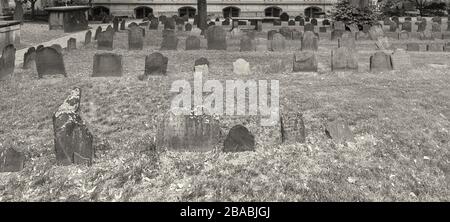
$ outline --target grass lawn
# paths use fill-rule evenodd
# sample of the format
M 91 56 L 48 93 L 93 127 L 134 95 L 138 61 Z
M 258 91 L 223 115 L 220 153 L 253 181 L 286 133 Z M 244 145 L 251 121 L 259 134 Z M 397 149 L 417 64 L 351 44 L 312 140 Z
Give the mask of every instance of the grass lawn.
M 398 201 L 450 201 L 450 165 L 450 76 L 448 72 L 450 64 L 450 53 L 411 52 L 412 65 L 409 70 L 369 73 L 369 56 L 374 53 L 375 45 L 372 41 L 359 42 L 359 72 L 337 72 L 330 71 L 330 52 L 338 43 L 321 39 L 318 53 L 319 73 L 292 73 L 292 56 L 300 47 L 300 41 L 289 41 L 287 52 L 239 52 L 239 40 L 228 40 L 228 51 L 184 51 L 185 34 L 180 34 L 179 51 L 162 51 L 169 58 L 168 77 L 155 77 L 145 81 L 138 80 L 138 76 L 143 74 L 145 55 L 158 51 L 161 40 L 161 32 L 147 31 L 146 48 L 141 51 L 127 51 L 127 34 L 118 32 L 115 37 L 115 53 L 123 55 L 124 75 L 119 78 L 91 78 L 93 56 L 97 51 L 92 44 L 72 52 L 63 52 L 68 78 L 52 77 L 38 80 L 35 72 L 17 68 L 12 80 L 0 82 L 0 142 L 4 148 L 12 146 L 27 154 L 25 169 L 18 173 L 0 173 L 0 201 Z M 205 56 L 210 62 L 209 79 L 267 79 L 280 81 L 280 104 L 282 112 L 303 112 L 307 132 L 306 144 L 274 145 L 257 144 L 256 152 L 224 153 L 218 150 L 203 153 L 175 152 L 155 148 L 153 139 L 156 133 L 156 116 L 166 111 L 173 96 L 169 91 L 172 81 L 180 79 L 191 79 L 194 60 Z M 95 136 L 97 151 L 93 167 L 56 165 L 53 143 L 52 114 L 76 85 L 82 89 L 82 116 Z M 337 144 L 327 138 L 324 131 L 325 122 L 338 117 L 346 119 L 355 135 L 355 142 L 343 145 Z M 252 75 L 243 77 L 232 74 L 232 62 L 241 57 L 251 63 Z M 406 47 L 399 42 L 394 42 L 398 47 Z M 266 32 L 257 35 L 266 38 Z

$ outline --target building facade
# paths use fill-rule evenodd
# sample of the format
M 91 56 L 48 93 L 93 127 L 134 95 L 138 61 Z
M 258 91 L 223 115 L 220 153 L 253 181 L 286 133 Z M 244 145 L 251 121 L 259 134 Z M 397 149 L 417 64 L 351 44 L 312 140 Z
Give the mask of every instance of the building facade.
M 331 11 L 334 5 L 339 0 L 207 0 L 207 10 L 209 16 L 226 18 L 227 17 L 258 16 L 277 17 L 282 13 L 286 12 L 288 15 L 293 16 L 301 15 L 311 17 L 318 14 Z M 174 15 L 183 16 L 187 14 L 190 18 L 196 14 L 197 0 L 93 0 L 93 16 L 103 13 L 119 16 L 124 16 L 138 18 L 146 17 L 151 14 L 156 16 L 163 15 L 169 16 Z

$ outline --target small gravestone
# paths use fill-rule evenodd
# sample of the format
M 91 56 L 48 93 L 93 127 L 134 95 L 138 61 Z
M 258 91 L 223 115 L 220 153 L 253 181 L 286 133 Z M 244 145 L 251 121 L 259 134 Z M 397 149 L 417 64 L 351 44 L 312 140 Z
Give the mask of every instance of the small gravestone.
M 359 32 L 359 28 L 357 24 L 353 23 L 348 25 L 347 26 L 349 31 L 353 33 L 355 33 Z
M 105 30 L 107 31 L 100 32 L 97 38 L 97 49 L 100 50 L 113 50 L 113 40 L 114 34 L 113 30 Z
M 179 41 L 177 37 L 176 36 L 175 31 L 170 29 L 167 29 L 163 30 L 163 41 L 162 41 L 160 50 L 177 50 L 178 42 Z
M 246 61 L 245 60 L 240 58 L 241 59 L 237 59 L 234 63 L 233 61 L 233 73 L 237 75 L 249 75 L 250 73 L 250 64 Z
M 54 140 L 56 159 L 58 164 L 67 165 L 80 162 L 80 157 L 86 161 L 88 165 L 91 165 L 94 155 L 93 136 L 80 116 L 81 93 L 81 89 L 75 87 L 71 92 L 71 93 L 54 114 L 53 119 Z
M 308 31 L 314 32 L 314 26 L 311 24 L 309 23 L 304 26 L 304 30 L 305 32 Z
M 157 18 L 153 18 L 150 23 L 149 28 L 151 30 L 157 30 L 159 25 L 159 22 Z
M 356 49 L 356 44 L 355 37 L 354 33 L 347 31 L 345 32 L 344 32 L 342 36 L 338 40 L 338 48 L 342 47 L 346 47 L 353 50 Z
M 201 42 L 200 38 L 196 36 L 188 36 L 190 37 L 186 38 L 185 46 L 185 50 L 200 50 Z
M 185 27 L 185 31 L 186 31 L 190 32 L 192 29 L 192 24 L 188 23 L 186 23 Z
M 318 23 L 317 19 L 313 18 L 313 20 L 312 18 L 310 22 L 313 26 L 317 26 L 318 24 Z
M 291 32 L 292 40 L 301 40 L 302 38 L 302 33 L 300 31 L 296 30 L 292 30 Z
M 306 31 L 303 36 L 302 39 L 301 46 L 301 50 L 310 50 L 317 51 L 318 49 L 318 38 L 315 33 L 314 33 L 310 31 Z
M 392 32 L 397 32 L 398 27 L 397 23 L 393 22 L 391 24 L 390 22 L 389 31 Z
M 391 54 L 392 65 L 394 70 L 398 70 L 407 69 L 411 68 L 411 61 L 410 56 L 405 50 L 401 49 L 396 49 L 392 55 Z
M 126 30 L 126 23 L 125 19 L 123 19 L 120 24 L 120 30 Z
M 354 142 L 354 136 L 347 124 L 344 121 L 340 120 L 333 120 L 335 121 L 328 122 L 325 128 L 325 133 L 327 137 L 331 139 L 337 143 L 352 142 Z
M 34 47 L 30 47 L 24 55 L 23 64 L 23 69 L 29 69 L 35 67 L 36 51 Z
M 91 43 L 92 36 L 92 32 L 90 30 L 86 32 L 85 35 L 84 45 L 87 45 Z
M 9 149 L 3 150 L 0 154 L 0 172 L 16 172 L 20 171 L 24 168 L 25 156 L 24 154 L 12 148 L 7 148 Z
M 281 132 L 282 142 L 285 143 L 305 143 L 306 139 L 306 131 L 302 113 L 289 114 L 285 114 L 283 113 L 280 118 Z
M 227 50 L 226 34 L 225 30 L 222 27 L 218 26 L 210 26 L 209 28 L 208 26 L 206 37 L 207 35 L 207 46 L 208 50 Z
M 370 38 L 373 40 L 377 40 L 380 37 L 384 36 L 384 33 L 381 27 L 377 25 L 375 25 L 371 27 L 369 31 Z
M 412 30 L 412 26 L 411 22 L 404 22 L 402 25 L 402 31 L 404 31 L 411 32 Z
M 442 52 L 444 47 L 443 43 L 429 43 L 427 46 L 427 51 L 436 52 Z
M 246 51 L 255 51 L 255 48 L 253 40 L 248 36 L 244 35 L 246 36 L 242 36 L 240 40 L 240 50 L 241 52 Z
M 146 56 L 145 61 L 145 75 L 166 75 L 167 70 L 168 58 L 162 55 L 161 53 L 156 52 Z
M 115 32 L 118 32 L 119 30 L 119 18 L 117 17 L 116 16 L 113 20 L 113 28 Z
M 377 52 L 370 57 L 370 71 L 376 71 L 374 72 L 383 71 L 388 71 L 392 70 L 392 63 L 391 56 L 381 51 Z
M 420 45 L 417 43 L 407 43 L 407 51 L 420 51 Z
M 275 33 L 270 41 L 270 45 L 269 50 L 272 51 L 284 51 L 286 47 L 286 41 L 284 37 L 279 33 Z
M 362 31 L 361 31 L 357 33 L 356 34 L 356 40 L 360 41 L 365 40 L 370 40 L 369 34 Z
M 102 27 L 100 26 L 98 26 L 95 33 L 94 40 L 97 40 L 98 36 L 102 31 Z
M 432 25 L 432 32 L 441 32 L 441 24 L 437 23 L 438 22 L 433 22 Z
M 57 44 L 52 44 L 50 47 L 55 49 L 56 50 L 60 53 L 62 54 L 63 52 L 63 47 L 62 49 L 61 45 Z
M 233 152 L 254 151 L 255 149 L 255 138 L 249 130 L 245 127 L 241 125 L 237 125 L 233 127 L 232 127 L 229 132 L 224 142 L 223 152 Z
M 3 48 L 2 55 L 0 59 L 0 80 L 3 80 L 11 76 L 14 72 L 15 64 L 15 60 L 16 48 L 11 43 Z
M 303 51 L 294 54 L 293 63 L 293 72 L 317 72 L 318 66 L 318 65 L 315 53 L 311 51 Z
M 290 20 L 288 23 L 288 26 L 295 26 L 295 21 L 294 20 Z
M 331 55 L 331 70 L 333 71 L 337 71 L 344 70 L 342 71 L 353 70 L 358 70 L 358 62 L 357 53 L 354 51 L 348 48 L 344 47 L 341 47 L 335 50 L 332 50 Z
M 118 76 L 122 76 L 122 57 L 123 56 L 112 53 L 98 53 L 94 55 L 93 64 L 93 72 L 92 77 L 105 77 Z
M 76 39 L 74 38 L 70 38 L 67 42 L 67 49 L 68 51 L 72 51 L 77 49 L 76 43 Z
M 45 75 L 48 75 L 61 74 L 67 77 L 63 58 L 63 55 L 55 49 L 50 47 L 44 47 L 36 51 L 36 66 L 38 74 L 38 77 L 41 78 Z
M 140 27 L 131 27 L 128 31 L 128 46 L 129 50 L 142 50 L 143 48 L 144 42 L 143 29 Z

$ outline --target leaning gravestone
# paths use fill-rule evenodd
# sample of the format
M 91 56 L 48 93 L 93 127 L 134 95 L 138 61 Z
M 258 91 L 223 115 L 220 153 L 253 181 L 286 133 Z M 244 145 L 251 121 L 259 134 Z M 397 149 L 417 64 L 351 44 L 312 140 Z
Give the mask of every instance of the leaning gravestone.
M 155 18 L 151 19 L 151 21 L 149 27 L 150 30 L 157 30 L 159 25 L 159 22 L 157 18 Z
M 383 52 L 379 51 L 380 52 L 377 52 L 370 57 L 370 71 L 376 71 L 374 72 L 383 71 L 389 71 L 393 69 L 392 64 L 391 56 Z
M 339 48 L 331 51 L 331 70 L 333 71 L 337 71 L 344 70 L 342 71 L 353 70 L 358 70 L 358 62 L 357 53 L 354 51 L 346 47 L 341 47 Z
M 233 73 L 237 75 L 249 75 L 250 73 L 250 64 L 246 61 L 243 59 L 240 58 L 233 62 Z
M 91 165 L 94 155 L 93 136 L 80 116 L 81 90 L 80 88 L 74 88 L 71 93 L 63 103 L 53 115 L 53 121 L 54 139 L 56 159 L 58 163 L 63 165 L 76 164 L 82 164 Z
M 170 29 L 167 29 L 163 30 L 163 41 L 162 41 L 160 50 L 177 50 L 178 42 L 179 41 L 177 37 L 176 36 L 175 31 Z
M 222 27 L 218 26 L 210 26 L 209 28 L 208 26 L 206 37 L 207 35 L 207 45 L 209 50 L 227 50 L 226 33 Z
M 20 171 L 24 168 L 25 156 L 24 154 L 12 148 L 7 148 L 9 149 L 3 150 L 0 154 L 0 172 L 16 172 Z
M 255 138 L 251 132 L 245 127 L 241 125 L 237 125 L 233 127 L 232 127 L 229 132 L 224 142 L 223 152 L 233 152 L 254 151 L 255 149 Z
M 68 51 L 72 51 L 77 49 L 76 43 L 76 39 L 74 38 L 70 38 L 67 42 L 67 49 Z
M 310 31 L 306 31 L 303 36 L 302 38 L 301 45 L 301 50 L 310 50 L 317 51 L 318 49 L 318 38 L 314 33 Z
M 92 33 L 89 29 L 85 34 L 84 46 L 85 45 L 87 45 L 91 43 L 92 35 Z
M 146 56 L 145 61 L 145 75 L 166 75 L 167 70 L 168 58 L 164 56 L 160 53 L 156 52 Z
M 284 51 L 286 47 L 286 41 L 284 37 L 279 33 L 275 33 L 272 38 L 273 38 L 270 42 L 269 50 L 272 51 Z
M 93 66 L 93 72 L 92 77 L 103 77 L 122 76 L 122 57 L 123 56 L 112 53 L 97 53 L 94 55 Z
M 240 50 L 241 52 L 246 51 L 255 51 L 255 48 L 253 40 L 248 36 L 245 35 L 241 37 L 240 42 Z
M 391 54 L 392 65 L 394 70 L 398 70 L 407 69 L 411 68 L 411 61 L 410 56 L 405 50 L 401 49 L 396 49 L 392 55 Z
M 129 50 L 142 50 L 143 48 L 144 42 L 143 29 L 140 27 L 131 27 L 128 31 L 128 46 Z
M 328 122 L 325 128 L 325 132 L 327 136 L 328 137 L 336 142 L 336 143 L 353 142 L 355 141 L 354 138 L 353 134 L 348 126 L 344 121 L 340 120 L 333 120 L 335 121 Z
M 48 75 L 61 74 L 67 77 L 63 57 L 63 55 L 55 49 L 50 47 L 44 47 L 36 51 L 36 66 L 38 74 L 38 77 L 41 78 L 45 75 Z
M 306 139 L 306 131 L 304 123 L 303 116 L 301 113 L 288 114 L 282 113 L 280 117 L 281 132 L 282 140 L 283 143 L 305 143 Z
M 97 27 L 94 37 L 94 40 L 97 40 L 98 36 L 102 31 L 102 27 L 100 26 Z
M 293 72 L 317 72 L 318 66 L 318 65 L 315 53 L 311 51 L 303 51 L 294 54 L 293 63 Z
M 185 50 L 200 50 L 201 45 L 201 41 L 199 37 L 195 36 L 188 36 L 190 37 L 186 38 L 185 46 Z
M 354 23 L 347 25 L 347 26 L 350 31 L 351 32 L 355 34 L 355 33 L 359 32 L 359 28 L 357 24 L 355 23 Z
M 32 68 L 36 66 L 35 62 L 36 56 L 36 51 L 34 47 L 30 47 L 24 55 L 23 64 L 23 69 L 28 69 Z
M 221 136 L 221 131 L 220 126 L 217 120 L 211 116 L 203 115 L 176 115 L 171 111 L 169 111 L 163 116 L 157 131 L 157 146 L 177 151 L 212 151 L 219 143 L 219 139 Z
M 407 51 L 420 51 L 420 45 L 417 43 L 407 43 Z
M 350 49 L 355 50 L 356 48 L 356 44 L 355 37 L 354 33 L 347 31 L 343 33 L 343 35 L 339 38 L 338 39 L 338 48 L 342 47 L 346 47 Z
M 10 44 L 3 48 L 2 55 L 0 59 L 0 80 L 4 80 L 10 76 L 14 73 L 15 63 L 15 58 L 16 50 L 14 46 L 15 45 Z
M 107 31 L 100 32 L 97 37 L 97 49 L 100 50 L 113 50 L 113 40 L 114 34 L 113 30 L 105 30 Z

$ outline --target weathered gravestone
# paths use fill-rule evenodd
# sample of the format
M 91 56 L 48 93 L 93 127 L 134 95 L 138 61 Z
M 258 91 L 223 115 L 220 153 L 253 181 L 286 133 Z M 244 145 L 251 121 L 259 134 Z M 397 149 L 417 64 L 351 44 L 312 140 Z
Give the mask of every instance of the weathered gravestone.
M 97 37 L 97 49 L 100 50 L 113 50 L 113 40 L 114 34 L 113 30 L 110 30 L 106 29 L 108 30 L 99 33 Z
M 36 56 L 36 51 L 34 47 L 30 47 L 24 55 L 23 62 L 23 69 L 26 69 L 35 68 L 36 64 L 35 62 Z
M 397 32 L 398 27 L 397 23 L 393 22 L 391 23 L 390 24 L 389 31 L 392 32 Z
M 149 28 L 151 30 L 157 30 L 159 25 L 159 22 L 157 18 L 153 18 L 150 23 Z
M 219 140 L 221 136 L 221 130 L 218 121 L 211 116 L 203 115 L 177 115 L 170 111 L 169 110 L 162 118 L 160 126 L 158 127 L 157 138 L 157 146 L 177 151 L 211 151 L 219 144 Z
M 175 22 L 173 18 L 166 18 L 164 22 L 164 29 L 175 29 Z
M 426 21 L 422 21 L 417 23 L 418 27 L 418 32 L 424 32 L 426 29 L 427 23 Z
M 186 23 L 185 27 L 185 31 L 186 31 L 190 32 L 192 29 L 192 24 L 188 23 Z
M 145 61 L 145 75 L 166 75 L 167 70 L 168 58 L 164 56 L 160 53 L 156 52 L 146 56 Z
M 443 43 L 429 43 L 427 46 L 427 51 L 436 52 L 441 52 L 443 51 L 444 45 Z
M 77 49 L 76 43 L 76 39 L 74 38 L 69 38 L 67 42 L 67 49 L 68 51 L 72 51 Z
M 233 62 L 233 73 L 237 75 L 249 75 L 250 73 L 250 64 L 246 61 L 243 59 L 240 58 Z
M 85 34 L 84 46 L 85 45 L 87 45 L 91 43 L 92 37 L 92 33 L 89 29 Z
M 359 28 L 357 24 L 356 23 L 352 23 L 352 24 L 347 25 L 349 31 L 353 33 L 355 33 L 359 32 Z
M 141 50 L 143 49 L 144 41 L 143 29 L 140 27 L 131 27 L 128 31 L 128 46 L 129 50 Z
M 411 32 L 412 30 L 412 23 L 410 22 L 404 22 L 402 25 L 402 31 L 404 31 Z
M 362 32 L 366 33 L 370 33 L 369 32 L 371 26 L 368 24 L 364 24 L 362 27 Z
M 222 27 L 218 26 L 209 26 L 207 30 L 207 48 L 210 50 L 226 50 L 227 48 L 226 37 L 226 33 Z
M 38 77 L 41 78 L 45 75 L 48 75 L 61 74 L 67 77 L 63 57 L 63 55 L 55 49 L 51 47 L 45 47 L 38 49 L 36 52 L 36 68 L 38 73 Z
M 354 136 L 347 124 L 344 121 L 340 120 L 336 120 L 326 123 L 325 132 L 326 136 L 331 139 L 337 143 L 352 142 L 354 142 Z
M 0 59 L 0 80 L 4 80 L 13 75 L 15 66 L 15 60 L 16 48 L 11 43 L 3 48 L 2 55 Z
M 53 115 L 53 121 L 54 139 L 56 159 L 58 164 L 66 165 L 73 164 L 78 164 L 91 165 L 94 155 L 93 136 L 80 116 L 81 88 L 74 88 L 71 93 L 63 103 Z
M 24 168 L 25 156 L 24 154 L 10 147 L 10 148 L 3 150 L 0 154 L 0 172 L 16 172 L 20 171 Z
M 345 31 L 345 24 L 341 21 L 335 21 L 333 24 L 333 29 L 336 30 L 340 30 Z
M 337 71 L 344 70 L 342 71 L 353 70 L 358 70 L 358 58 L 357 52 L 346 47 L 341 47 L 339 48 L 331 51 L 331 70 L 333 71 Z
M 201 45 L 201 41 L 199 37 L 195 36 L 188 36 L 190 37 L 186 38 L 185 45 L 185 50 L 200 50 Z
M 407 69 L 411 68 L 411 61 L 410 56 L 405 50 L 401 49 L 396 49 L 392 55 L 391 54 L 392 65 L 394 70 L 398 70 Z
M 102 31 L 102 27 L 100 26 L 97 27 L 94 37 L 94 40 L 97 40 L 98 36 Z
M 401 40 L 408 40 L 410 35 L 410 33 L 405 31 L 401 31 L 398 35 L 398 39 Z
M 240 50 L 241 52 L 246 51 L 255 51 L 255 46 L 253 40 L 248 36 L 245 35 L 241 37 L 240 42 Z
M 170 29 L 167 29 L 163 30 L 163 39 L 162 41 L 160 50 L 177 50 L 178 42 L 179 41 L 177 37 L 176 36 L 175 31 Z
M 346 30 L 332 30 L 331 35 L 331 40 L 333 41 L 338 39 L 342 36 L 345 31 Z
M 107 77 L 122 76 L 123 69 L 122 66 L 122 57 L 123 56 L 112 53 L 97 53 L 94 55 L 93 64 L 93 72 L 92 77 Z
M 317 72 L 318 66 L 318 64 L 315 53 L 312 51 L 301 51 L 303 52 L 298 52 L 294 54 L 293 61 L 293 72 Z
M 376 72 L 383 71 L 388 71 L 392 70 L 392 63 L 391 56 L 383 52 L 379 51 L 380 52 L 377 52 L 370 57 L 370 71 L 374 71 Z
M 356 44 L 355 37 L 354 33 L 347 31 L 343 33 L 343 35 L 339 38 L 338 39 L 338 48 L 342 47 L 346 47 L 353 50 L 356 49 Z
M 407 51 L 420 51 L 420 45 L 417 43 L 407 43 Z
M 295 21 L 294 20 L 290 20 L 288 23 L 288 26 L 295 26 Z
M 52 44 L 50 47 L 55 49 L 56 50 L 60 53 L 62 54 L 63 53 L 63 49 L 61 45 L 57 44 Z
M 284 51 L 286 47 L 286 41 L 284 37 L 279 33 L 275 33 L 269 43 L 270 44 L 269 49 L 271 51 Z
M 281 132 L 282 140 L 283 143 L 305 143 L 306 139 L 306 131 L 304 123 L 303 116 L 301 113 L 287 113 L 289 114 L 282 113 L 280 117 Z
M 318 49 L 318 38 L 315 33 L 314 33 L 310 31 L 306 31 L 303 36 L 302 38 L 301 45 L 301 50 L 310 50 L 317 51 Z
M 119 18 L 118 17 L 114 17 L 113 22 L 113 28 L 115 32 L 118 32 L 119 30 Z
M 120 30 L 126 30 L 126 21 L 127 20 L 123 19 L 120 24 Z
M 289 21 L 289 17 L 288 13 L 284 12 L 280 15 L 280 20 L 285 22 Z
M 242 125 L 237 125 L 233 127 L 232 127 L 229 132 L 224 142 L 223 152 L 233 152 L 254 151 L 255 149 L 255 138 L 251 132 L 245 127 Z
M 292 30 L 291 32 L 292 40 L 301 40 L 302 38 L 302 33 L 300 31 L 296 30 Z

